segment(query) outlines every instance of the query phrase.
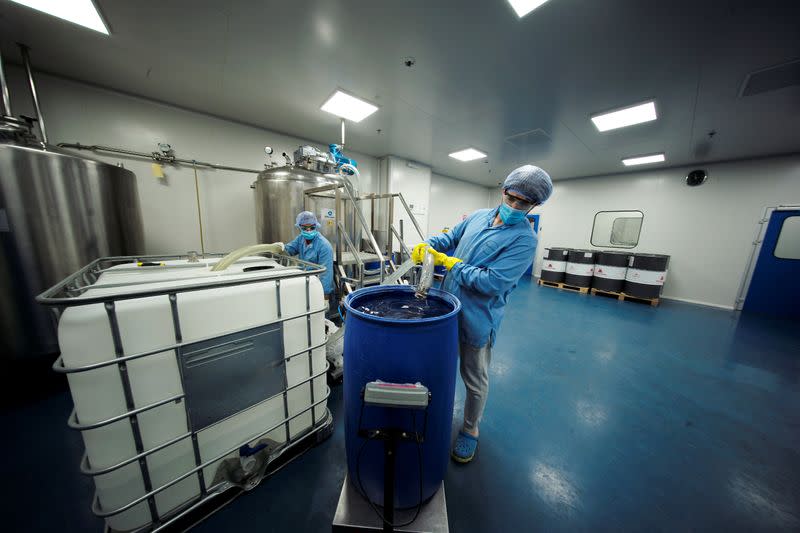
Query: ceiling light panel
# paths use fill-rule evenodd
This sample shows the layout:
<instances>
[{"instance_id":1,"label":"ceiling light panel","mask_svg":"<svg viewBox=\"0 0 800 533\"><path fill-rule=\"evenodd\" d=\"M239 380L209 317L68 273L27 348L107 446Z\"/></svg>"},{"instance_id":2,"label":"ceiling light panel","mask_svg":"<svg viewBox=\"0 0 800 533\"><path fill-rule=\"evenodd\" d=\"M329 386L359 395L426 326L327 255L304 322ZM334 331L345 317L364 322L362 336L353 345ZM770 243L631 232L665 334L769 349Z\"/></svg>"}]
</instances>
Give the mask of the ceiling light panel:
<instances>
[{"instance_id":1,"label":"ceiling light panel","mask_svg":"<svg viewBox=\"0 0 800 533\"><path fill-rule=\"evenodd\" d=\"M600 132L602 132L646 122L652 121L657 119L657 115L654 102L650 101L645 103L627 107L606 113L595 115L590 118Z\"/></svg>"},{"instance_id":2,"label":"ceiling light panel","mask_svg":"<svg viewBox=\"0 0 800 533\"><path fill-rule=\"evenodd\" d=\"M456 159L463 162L467 162L487 157L487 154L473 148L469 148L455 152L449 154L449 157Z\"/></svg>"},{"instance_id":3,"label":"ceiling light panel","mask_svg":"<svg viewBox=\"0 0 800 533\"><path fill-rule=\"evenodd\" d=\"M659 154L654 154L642 156L638 156L625 159L621 160L625 166L631 166L656 163L665 161L665 153L657 153Z\"/></svg>"},{"instance_id":4,"label":"ceiling light panel","mask_svg":"<svg viewBox=\"0 0 800 533\"><path fill-rule=\"evenodd\" d=\"M521 18L537 8L549 0L508 0L510 4L515 11L517 15Z\"/></svg>"},{"instance_id":5,"label":"ceiling light panel","mask_svg":"<svg viewBox=\"0 0 800 533\"><path fill-rule=\"evenodd\" d=\"M79 25L107 35L109 34L108 28L99 13L92 0L11 0L11 1Z\"/></svg>"},{"instance_id":6,"label":"ceiling light panel","mask_svg":"<svg viewBox=\"0 0 800 533\"><path fill-rule=\"evenodd\" d=\"M321 107L322 110L333 114L340 117L358 123L375 112L379 109L377 106L346 93L338 89Z\"/></svg>"}]
</instances>

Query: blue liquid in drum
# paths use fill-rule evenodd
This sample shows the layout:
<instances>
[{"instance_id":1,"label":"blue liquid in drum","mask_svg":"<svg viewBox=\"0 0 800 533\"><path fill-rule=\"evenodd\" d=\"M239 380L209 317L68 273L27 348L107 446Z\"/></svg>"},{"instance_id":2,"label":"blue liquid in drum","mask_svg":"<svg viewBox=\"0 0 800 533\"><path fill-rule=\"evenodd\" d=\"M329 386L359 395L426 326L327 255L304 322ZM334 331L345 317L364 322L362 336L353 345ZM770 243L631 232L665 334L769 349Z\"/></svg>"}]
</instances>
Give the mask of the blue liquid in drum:
<instances>
[{"instance_id":1,"label":"blue liquid in drum","mask_svg":"<svg viewBox=\"0 0 800 533\"><path fill-rule=\"evenodd\" d=\"M368 315L372 316L405 320L411 320L423 318L430 318L445 315L454 309L451 304L437 297L419 298L410 292L401 292L393 291L394 293L388 296L382 294L366 295L358 300L358 310Z\"/></svg>"},{"instance_id":2,"label":"blue liquid in drum","mask_svg":"<svg viewBox=\"0 0 800 533\"><path fill-rule=\"evenodd\" d=\"M359 475L367 498L379 505L383 504L383 475L384 457L383 440L366 440L358 436L359 418L363 429L400 428L421 433L425 430L425 441L421 444L422 458L422 501L428 500L438 489L449 465L452 419L459 345L458 338L458 317L460 302L450 294L435 288L429 290L427 301L428 308L423 317L394 318L369 314L359 309L382 306L392 314L415 300L413 287L395 285L364 288L348 296L345 301L347 312L344 346L345 367L344 378L345 427L349 478L359 492ZM421 383L430 389L431 397L427 412L427 428L424 427L425 411L371 407L362 407L361 393L366 383L376 380L399 383ZM403 441L398 444L396 463L395 505L399 508L414 508L420 500L419 460L416 442Z\"/></svg>"}]
</instances>

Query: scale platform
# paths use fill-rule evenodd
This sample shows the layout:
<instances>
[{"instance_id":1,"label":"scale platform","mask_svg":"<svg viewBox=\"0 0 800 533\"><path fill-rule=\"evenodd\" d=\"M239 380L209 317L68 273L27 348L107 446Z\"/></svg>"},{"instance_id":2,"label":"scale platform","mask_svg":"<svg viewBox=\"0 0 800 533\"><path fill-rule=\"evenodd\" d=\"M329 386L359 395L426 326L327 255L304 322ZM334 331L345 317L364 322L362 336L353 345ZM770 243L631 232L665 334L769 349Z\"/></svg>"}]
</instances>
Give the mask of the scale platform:
<instances>
[{"instance_id":1,"label":"scale platform","mask_svg":"<svg viewBox=\"0 0 800 533\"><path fill-rule=\"evenodd\" d=\"M346 475L332 525L332 533L382 531L383 525L381 520L366 501L353 487ZM443 482L441 487L431 499L423 505L417 518L412 524L394 529L394 531L408 533L449 533L444 485ZM395 510L395 523L403 523L409 520L414 516L416 509L408 510Z\"/></svg>"}]
</instances>

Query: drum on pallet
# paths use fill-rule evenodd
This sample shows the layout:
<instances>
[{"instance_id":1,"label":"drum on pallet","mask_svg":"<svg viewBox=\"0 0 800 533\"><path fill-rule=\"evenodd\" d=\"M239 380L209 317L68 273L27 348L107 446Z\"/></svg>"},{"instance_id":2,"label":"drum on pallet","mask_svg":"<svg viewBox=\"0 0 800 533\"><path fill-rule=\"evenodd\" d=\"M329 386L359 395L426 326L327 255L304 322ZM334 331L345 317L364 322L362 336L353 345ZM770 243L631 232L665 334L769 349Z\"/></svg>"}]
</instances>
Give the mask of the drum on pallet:
<instances>
[{"instance_id":1,"label":"drum on pallet","mask_svg":"<svg viewBox=\"0 0 800 533\"><path fill-rule=\"evenodd\" d=\"M590 287L595 267L595 259L596 253L591 250L570 250L567 257L566 271L564 279L564 283L580 287Z\"/></svg>"},{"instance_id":2,"label":"drum on pallet","mask_svg":"<svg viewBox=\"0 0 800 533\"><path fill-rule=\"evenodd\" d=\"M546 248L543 258L540 279L544 281L556 282L559 283L564 281L564 279L569 249L565 248Z\"/></svg>"},{"instance_id":3,"label":"drum on pallet","mask_svg":"<svg viewBox=\"0 0 800 533\"><path fill-rule=\"evenodd\" d=\"M630 258L625 280L624 292L631 296L643 298L659 298L666 278L670 256L666 255L650 254L635 254Z\"/></svg>"},{"instance_id":4,"label":"drum on pallet","mask_svg":"<svg viewBox=\"0 0 800 533\"><path fill-rule=\"evenodd\" d=\"M596 263L592 283L592 287L603 291L616 292L623 292L628 265L631 255L630 253L613 251L597 252Z\"/></svg>"}]
</instances>

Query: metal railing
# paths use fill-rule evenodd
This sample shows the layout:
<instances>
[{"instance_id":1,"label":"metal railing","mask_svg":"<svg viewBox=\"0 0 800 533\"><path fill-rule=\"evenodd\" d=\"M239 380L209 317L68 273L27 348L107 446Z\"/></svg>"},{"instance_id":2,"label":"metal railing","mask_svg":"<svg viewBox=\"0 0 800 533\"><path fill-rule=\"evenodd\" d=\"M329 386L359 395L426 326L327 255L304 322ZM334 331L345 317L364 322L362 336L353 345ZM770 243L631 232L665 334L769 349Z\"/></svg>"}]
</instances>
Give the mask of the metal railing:
<instances>
[{"instance_id":1,"label":"metal railing","mask_svg":"<svg viewBox=\"0 0 800 533\"><path fill-rule=\"evenodd\" d=\"M316 380L324 379L329 365L321 372L314 372L313 352L326 344L312 342L311 317L326 312L325 308L311 309L310 278L324 272L324 268L298 259L270 254L283 267L257 272L236 272L221 276L197 276L199 282L154 288L146 282L97 285L103 288L122 288L124 292L116 294L94 295L89 292L102 274L112 268L141 261L155 263L159 266L137 268L177 268L176 265L160 266L160 262L188 258L182 255L162 256L114 257L97 259L36 297L40 303L61 309L95 304L104 306L113 342L115 358L74 367L66 366L62 356L52 366L60 374L76 374L90 372L117 365L125 399L125 411L99 421L81 422L76 409L71 412L67 422L69 427L78 431L89 431L128 420L134 440L135 454L113 464L101 467L92 467L88 453L84 453L80 465L81 473L92 477L110 473L137 462L145 492L122 506L108 510L102 508L99 494L95 493L92 510L97 517L107 518L120 514L142 503L147 502L152 527L156 528L181 510L177 508L159 514L155 500L156 495L189 477L196 475L199 487L198 502L212 497L215 491L224 489L222 482L208 488L203 470L237 452L241 446L257 440L283 427L285 432L285 441L275 453L279 454L305 437L331 423L329 410L321 420L317 420L316 409L327 402L330 392L328 386L323 398L315 398L314 385ZM219 335L184 342L177 299L181 293L265 282L275 283L277 318L253 325L239 331L244 331L306 317L307 347L283 356L284 380L281 392L250 405L245 409L250 409L282 397L284 417L268 429L262 429L211 459L203 460L197 437L200 430L194 428L186 402L186 393L174 394L140 407L136 406L127 366L128 362L172 351L175 355L182 392L187 389L181 363L182 350L188 345L219 337ZM125 354L117 316L116 301L163 295L169 299L175 343L132 354ZM145 448L139 418L141 414L174 402L184 404L187 431L155 446ZM158 451L191 439L194 458L194 467L175 478L157 487L153 486L147 458ZM305 312L284 316L281 309L281 280L305 277ZM287 362L304 354L308 356L309 377L289 386L286 368ZM301 411L289 414L288 393L305 385L309 390L309 404ZM311 411L311 424L305 431L292 435L289 422ZM205 264L182 264L179 268L208 268ZM237 414L241 411L203 428L211 427ZM186 278L179 278L175 281L186 282ZM223 254L207 254L213 258Z\"/></svg>"},{"instance_id":2,"label":"metal railing","mask_svg":"<svg viewBox=\"0 0 800 533\"><path fill-rule=\"evenodd\" d=\"M304 191L305 197L332 199L336 202L335 221L337 235L336 242L335 257L338 268L335 274L338 278L339 285L346 294L364 286L366 266L357 243L353 242L349 235L348 221L341 218L343 202L348 202L354 213L353 230L366 233L370 246L377 256L379 262L378 277L379 282L383 283L386 275L397 271L398 266L393 257L393 238L399 242L400 265L405 257L410 257L411 253L405 241L402 228L398 231L393 222L395 200L399 199L405 213L412 223L421 241L426 239L417 220L405 199L401 193L371 193L355 197L348 179L337 178L335 183L318 187L309 188ZM378 244L374 234L376 230L375 221L376 201L386 201L386 224L385 229L387 240L385 252ZM348 275L342 261L343 251L347 251L353 255L353 275ZM366 201L371 202L372 216L369 224L359 204Z\"/></svg>"}]
</instances>

